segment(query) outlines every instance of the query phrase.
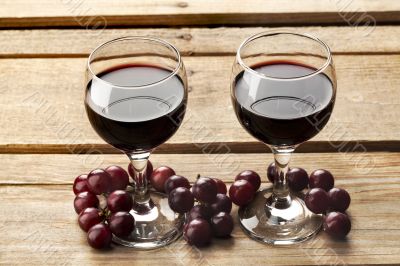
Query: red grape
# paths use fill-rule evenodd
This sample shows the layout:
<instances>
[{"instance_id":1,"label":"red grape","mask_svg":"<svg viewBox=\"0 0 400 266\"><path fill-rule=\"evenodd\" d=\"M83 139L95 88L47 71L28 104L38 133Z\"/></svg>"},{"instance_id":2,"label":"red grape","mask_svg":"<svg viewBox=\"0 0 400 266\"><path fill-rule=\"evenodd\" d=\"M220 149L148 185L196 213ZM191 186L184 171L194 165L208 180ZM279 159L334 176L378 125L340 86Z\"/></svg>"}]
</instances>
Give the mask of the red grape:
<instances>
[{"instance_id":1,"label":"red grape","mask_svg":"<svg viewBox=\"0 0 400 266\"><path fill-rule=\"evenodd\" d=\"M329 206L329 197L326 191L320 188L313 188L305 195L305 199L304 200L306 205L308 209L314 213L319 214L324 213L328 210Z\"/></svg>"},{"instance_id":2,"label":"red grape","mask_svg":"<svg viewBox=\"0 0 400 266\"><path fill-rule=\"evenodd\" d=\"M335 238L343 238L350 232L351 228L351 222L348 216L342 213L338 212L331 212L325 217L323 227L325 232L329 234L331 236Z\"/></svg>"},{"instance_id":3,"label":"red grape","mask_svg":"<svg viewBox=\"0 0 400 266\"><path fill-rule=\"evenodd\" d=\"M166 180L164 187L165 192L168 194L174 189L178 187L184 187L190 189L190 184L188 180L185 177L177 175L173 175Z\"/></svg>"},{"instance_id":4,"label":"red grape","mask_svg":"<svg viewBox=\"0 0 400 266\"><path fill-rule=\"evenodd\" d=\"M308 187L309 182L309 178L307 172L302 168L292 168L287 172L288 186L294 191L301 191L306 188Z\"/></svg>"},{"instance_id":5,"label":"red grape","mask_svg":"<svg viewBox=\"0 0 400 266\"><path fill-rule=\"evenodd\" d=\"M261 183L261 179L259 175L255 172L251 170L245 170L236 176L235 181L240 180L246 180L250 182L253 186L255 191L259 191L258 190L260 187Z\"/></svg>"},{"instance_id":6,"label":"red grape","mask_svg":"<svg viewBox=\"0 0 400 266\"><path fill-rule=\"evenodd\" d=\"M224 194L217 194L216 199L216 201L210 205L211 208L213 212L213 214L216 214L220 212L225 212L229 214L231 212L232 206L232 202L230 198Z\"/></svg>"},{"instance_id":7,"label":"red grape","mask_svg":"<svg viewBox=\"0 0 400 266\"><path fill-rule=\"evenodd\" d=\"M197 218L201 218L205 220L209 220L213 214L213 213L212 209L208 206L201 204L197 205L195 205L189 212L187 215L187 221L190 221Z\"/></svg>"},{"instance_id":8,"label":"red grape","mask_svg":"<svg viewBox=\"0 0 400 266\"><path fill-rule=\"evenodd\" d=\"M82 192L77 195L74 200L74 207L77 214L80 214L81 211L87 208L92 207L96 207L99 205L99 201L96 195L86 191L87 192Z\"/></svg>"},{"instance_id":9,"label":"red grape","mask_svg":"<svg viewBox=\"0 0 400 266\"><path fill-rule=\"evenodd\" d=\"M82 174L82 175L77 176L74 181L73 187L73 191L75 195L76 195L82 192L89 191L88 185L87 182L87 176L86 174Z\"/></svg>"},{"instance_id":10,"label":"red grape","mask_svg":"<svg viewBox=\"0 0 400 266\"><path fill-rule=\"evenodd\" d=\"M119 212L112 214L110 218L109 219L109 226L112 233L119 237L125 237L130 235L134 229L135 223L134 217L129 213L127 212Z\"/></svg>"},{"instance_id":11,"label":"red grape","mask_svg":"<svg viewBox=\"0 0 400 266\"><path fill-rule=\"evenodd\" d=\"M227 188L225 183L221 180L217 178L211 178L216 182L217 188L217 193L222 194L226 194L227 192Z\"/></svg>"},{"instance_id":12,"label":"red grape","mask_svg":"<svg viewBox=\"0 0 400 266\"><path fill-rule=\"evenodd\" d=\"M268 166L267 171L267 176L270 182L273 183L274 183L274 181L276 174L276 170L275 163L273 162Z\"/></svg>"},{"instance_id":13,"label":"red grape","mask_svg":"<svg viewBox=\"0 0 400 266\"><path fill-rule=\"evenodd\" d=\"M103 218L100 211L96 208L90 207L85 209L79 214L78 221L80 228L86 232L93 226L96 224L103 222Z\"/></svg>"},{"instance_id":14,"label":"red grape","mask_svg":"<svg viewBox=\"0 0 400 266\"><path fill-rule=\"evenodd\" d=\"M310 187L311 188L321 188L328 192L328 191L334 187L334 178L332 174L328 171L323 169L318 169L311 173L309 181Z\"/></svg>"},{"instance_id":15,"label":"red grape","mask_svg":"<svg viewBox=\"0 0 400 266\"><path fill-rule=\"evenodd\" d=\"M153 166L150 160L148 160L146 169L145 173L147 178L148 177L152 174L153 170ZM129 163L128 168L129 175L133 178L135 177L134 170L132 163Z\"/></svg>"},{"instance_id":16,"label":"red grape","mask_svg":"<svg viewBox=\"0 0 400 266\"><path fill-rule=\"evenodd\" d=\"M178 187L171 191L171 192L168 197L168 202L171 209L175 212L182 214L188 212L193 207L194 203L194 198L192 194L189 189L182 187Z\"/></svg>"},{"instance_id":17,"label":"red grape","mask_svg":"<svg viewBox=\"0 0 400 266\"><path fill-rule=\"evenodd\" d=\"M335 211L343 212L347 210L350 204L351 200L349 193L346 190L338 188L332 188L328 193L330 201L330 207Z\"/></svg>"},{"instance_id":18,"label":"red grape","mask_svg":"<svg viewBox=\"0 0 400 266\"><path fill-rule=\"evenodd\" d=\"M254 196L255 192L254 188L249 181L245 180L236 180L231 186L229 190L229 195L232 202L239 206L243 206L251 202Z\"/></svg>"},{"instance_id":19,"label":"red grape","mask_svg":"<svg viewBox=\"0 0 400 266\"><path fill-rule=\"evenodd\" d=\"M112 238L112 234L108 226L103 223L101 223L95 225L89 229L87 236L87 240L90 245L94 248L98 249L109 248L111 244Z\"/></svg>"},{"instance_id":20,"label":"red grape","mask_svg":"<svg viewBox=\"0 0 400 266\"><path fill-rule=\"evenodd\" d=\"M132 209L133 205L133 200L131 194L123 190L117 190L113 192L108 195L107 200L107 206L109 210L113 213L119 212L122 211L128 212Z\"/></svg>"},{"instance_id":21,"label":"red grape","mask_svg":"<svg viewBox=\"0 0 400 266\"><path fill-rule=\"evenodd\" d=\"M167 166L162 166L153 170L152 174L151 174L149 179L151 184L157 191L161 192L165 192L164 187L165 187L165 183L168 178L174 175L175 175L175 171L171 168Z\"/></svg>"},{"instance_id":22,"label":"red grape","mask_svg":"<svg viewBox=\"0 0 400 266\"><path fill-rule=\"evenodd\" d=\"M98 195L109 192L111 189L111 176L106 172L102 169L95 169L89 173L87 180L88 186L90 191L95 194Z\"/></svg>"},{"instance_id":23,"label":"red grape","mask_svg":"<svg viewBox=\"0 0 400 266\"><path fill-rule=\"evenodd\" d=\"M212 237L212 233L211 228L209 224L206 220L199 218L191 220L185 227L184 230L184 238L188 243L188 244L196 246L196 247L200 247L208 245L211 241Z\"/></svg>"},{"instance_id":24,"label":"red grape","mask_svg":"<svg viewBox=\"0 0 400 266\"><path fill-rule=\"evenodd\" d=\"M196 180L196 181L193 186L192 191L195 198L200 201L206 203L211 203L215 201L218 189L216 182L212 179L208 177L201 177Z\"/></svg>"},{"instance_id":25,"label":"red grape","mask_svg":"<svg viewBox=\"0 0 400 266\"><path fill-rule=\"evenodd\" d=\"M233 220L230 214L223 212L219 212L218 214L214 215L211 219L211 226L215 237L228 237L231 233L233 230L234 225Z\"/></svg>"},{"instance_id":26,"label":"red grape","mask_svg":"<svg viewBox=\"0 0 400 266\"><path fill-rule=\"evenodd\" d=\"M127 172L122 168L118 166L114 165L106 168L105 170L111 177L111 190L109 191L121 190L125 190L129 183L129 176Z\"/></svg>"}]
</instances>

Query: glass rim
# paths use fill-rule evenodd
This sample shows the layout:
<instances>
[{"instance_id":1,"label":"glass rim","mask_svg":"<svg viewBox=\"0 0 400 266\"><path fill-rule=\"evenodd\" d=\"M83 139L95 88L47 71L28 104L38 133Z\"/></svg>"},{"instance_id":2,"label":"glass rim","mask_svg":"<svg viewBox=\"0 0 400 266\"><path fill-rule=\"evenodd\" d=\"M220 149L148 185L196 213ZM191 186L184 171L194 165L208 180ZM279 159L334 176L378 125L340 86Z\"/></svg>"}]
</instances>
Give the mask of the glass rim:
<instances>
[{"instance_id":1,"label":"glass rim","mask_svg":"<svg viewBox=\"0 0 400 266\"><path fill-rule=\"evenodd\" d=\"M176 75L179 71L182 65L182 61L181 56L177 48L169 42L162 39L156 37L146 36L124 36L107 41L97 46L90 54L88 58L87 64L87 68L91 75L92 75L92 79L95 79L106 84L115 88L119 88L123 89L130 88L144 88L154 86L164 82ZM98 76L94 72L91 67L92 60L96 52L103 48L104 48L117 42L124 41L128 41L131 40L145 40L157 43L165 46L176 54L177 62L175 69L165 77L157 81L148 84L140 85L117 85L107 81Z\"/></svg>"},{"instance_id":2,"label":"glass rim","mask_svg":"<svg viewBox=\"0 0 400 266\"><path fill-rule=\"evenodd\" d=\"M325 70L332 62L332 54L329 46L323 41L317 37L307 33L299 33L291 31L265 31L253 35L245 39L240 45L237 51L236 55L236 59L239 64L244 70L256 75L264 79L287 81L299 80L309 78L319 74ZM259 38L263 37L267 37L276 35L280 35L282 34L289 35L293 35L310 39L319 43L325 50L327 56L325 62L322 66L310 73L302 76L292 77L273 77L257 71L253 69L245 63L243 61L241 55L242 48L244 48L251 42Z\"/></svg>"}]
</instances>

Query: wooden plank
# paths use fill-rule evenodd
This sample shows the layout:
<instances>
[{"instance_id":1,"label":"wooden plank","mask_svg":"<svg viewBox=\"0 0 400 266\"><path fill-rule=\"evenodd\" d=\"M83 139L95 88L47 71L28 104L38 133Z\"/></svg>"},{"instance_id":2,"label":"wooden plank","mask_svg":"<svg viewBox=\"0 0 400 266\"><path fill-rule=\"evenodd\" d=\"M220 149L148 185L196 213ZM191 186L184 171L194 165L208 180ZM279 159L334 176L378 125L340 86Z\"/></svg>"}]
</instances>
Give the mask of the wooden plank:
<instances>
[{"instance_id":1,"label":"wooden plank","mask_svg":"<svg viewBox=\"0 0 400 266\"><path fill-rule=\"evenodd\" d=\"M398 22L400 18L400 5L399 1L385 0L320 1L314 0L295 1L281 0L278 5L274 0L254 0L250 1L230 0L213 1L209 0L202 1L190 0L179 1L171 0L145 1L132 0L128 1L120 0L108 1L104 0L66 1L38 0L33 3L27 0L5 0L0 11L0 27L35 27L66 26L103 28L109 26L138 26L161 25L194 25L239 24L243 25L256 24L268 24L272 25L289 24L313 24L334 23L347 25L347 20L362 26L366 22Z\"/></svg>"},{"instance_id":2,"label":"wooden plank","mask_svg":"<svg viewBox=\"0 0 400 266\"><path fill-rule=\"evenodd\" d=\"M155 36L167 40L176 45L183 55L220 55L235 54L238 47L243 40L249 36L259 32L271 30L306 32L317 36L329 44L333 52L337 54L360 53L399 53L400 27L396 26L379 26L375 28L361 27L322 27L293 27L271 28L266 27L230 28L197 28L129 29L109 29L102 31L78 30L74 29L26 30L6 30L0 31L0 57L69 57L86 56L100 43L123 36Z\"/></svg>"},{"instance_id":3,"label":"wooden plank","mask_svg":"<svg viewBox=\"0 0 400 266\"><path fill-rule=\"evenodd\" d=\"M0 120L4 123L0 135L0 152L39 152L74 153L85 152L94 148L110 153L110 148L95 134L86 117L82 100L83 90L83 76L86 59L1 59L0 64L0 83L2 87L0 102ZM312 140L302 145L303 151L336 151L340 149L352 149L359 144L374 150L398 150L400 145L400 136L397 119L400 115L399 102L400 70L400 55L335 56L338 80L337 103L330 122L322 132ZM245 152L266 151L265 146L258 142L242 129L235 117L230 101L229 90L231 67L234 57L187 57L183 59L187 66L189 81L189 105L184 124L160 151L173 153L182 152L196 153L211 149L227 149L223 145L227 145L234 151Z\"/></svg>"},{"instance_id":4,"label":"wooden plank","mask_svg":"<svg viewBox=\"0 0 400 266\"><path fill-rule=\"evenodd\" d=\"M0 185L39 185L72 184L75 177L80 174L87 173L97 167L105 168L110 165L119 165L127 168L128 158L122 154L117 155L103 154L99 155L73 154L64 155L14 154L0 154L0 160L2 164L2 170L0 174ZM343 185L354 190L361 186L369 191L374 190L380 194L378 187L390 184L400 183L400 153L373 153L294 153L291 166L304 167L310 174L314 169L322 168L330 170L335 176L337 185ZM175 169L177 173L186 177L193 183L198 174L220 178L226 182L232 182L237 173L246 169L251 169L259 173L263 180L267 182L266 173L267 165L274 160L272 154L259 153L249 154L244 153L203 154L155 154L150 157L155 168L165 164Z\"/></svg>"},{"instance_id":5,"label":"wooden plank","mask_svg":"<svg viewBox=\"0 0 400 266\"><path fill-rule=\"evenodd\" d=\"M399 197L400 182L391 183L383 182L381 186L372 188L363 186L354 187L350 190L352 202L349 212L352 218L352 230L346 241L334 241L321 232L313 241L289 247L273 247L260 244L247 238L237 224L237 207L232 212L236 223L231 240L215 240L209 248L195 249L185 244L182 239L170 246L154 251L142 252L115 246L110 251L104 252L93 251L87 244L85 235L79 228L76 222L76 215L72 207L73 195L69 186L0 186L0 192L2 196L1 205L0 227L2 236L0 263L5 264L74 264L95 264L111 261L119 264L131 264L133 260L136 265L158 265L161 259L165 265L187 264L204 265L259 265L263 264L274 265L331 265L334 260L338 265L381 264L392 265L400 263L400 246L398 240L400 236L400 224L398 220L400 209L391 203Z\"/></svg>"}]
</instances>

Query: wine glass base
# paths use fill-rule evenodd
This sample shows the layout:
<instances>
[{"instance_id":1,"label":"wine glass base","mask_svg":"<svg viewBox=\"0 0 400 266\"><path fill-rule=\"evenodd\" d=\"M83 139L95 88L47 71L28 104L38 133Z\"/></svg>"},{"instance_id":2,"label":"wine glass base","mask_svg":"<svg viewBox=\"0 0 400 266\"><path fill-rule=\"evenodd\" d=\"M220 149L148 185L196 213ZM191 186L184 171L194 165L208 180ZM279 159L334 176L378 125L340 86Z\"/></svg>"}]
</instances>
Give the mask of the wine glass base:
<instances>
[{"instance_id":1,"label":"wine glass base","mask_svg":"<svg viewBox=\"0 0 400 266\"><path fill-rule=\"evenodd\" d=\"M257 193L254 199L250 204L239 209L239 219L240 225L244 232L252 238L260 242L273 245L288 245L302 242L313 237L320 231L322 224L322 215L315 214L308 210L302 198L294 195L292 195L291 203L287 208L279 209L266 204L272 193L272 188L267 188Z\"/></svg>"},{"instance_id":2,"label":"wine glass base","mask_svg":"<svg viewBox=\"0 0 400 266\"><path fill-rule=\"evenodd\" d=\"M173 212L170 208L168 202L168 197L164 194L156 192L151 192L151 199L154 204L150 210L144 213L139 213L134 210L130 212L135 219L135 230L127 237L121 237L113 236L113 242L121 245L138 249L154 249L165 246L178 239L182 234L184 222L184 215L180 215Z\"/></svg>"}]
</instances>

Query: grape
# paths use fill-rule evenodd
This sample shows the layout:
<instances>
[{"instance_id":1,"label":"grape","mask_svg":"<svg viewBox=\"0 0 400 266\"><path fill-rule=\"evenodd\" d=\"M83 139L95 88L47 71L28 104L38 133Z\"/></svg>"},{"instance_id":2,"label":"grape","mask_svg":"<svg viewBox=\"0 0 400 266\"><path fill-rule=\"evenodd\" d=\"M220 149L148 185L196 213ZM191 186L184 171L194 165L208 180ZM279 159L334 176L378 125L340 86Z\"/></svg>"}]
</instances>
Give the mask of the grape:
<instances>
[{"instance_id":1,"label":"grape","mask_svg":"<svg viewBox=\"0 0 400 266\"><path fill-rule=\"evenodd\" d=\"M346 190L338 188L331 188L333 189L329 190L328 194L330 201L330 207L335 211L343 212L347 210L350 204L351 200L349 193Z\"/></svg>"},{"instance_id":2,"label":"grape","mask_svg":"<svg viewBox=\"0 0 400 266\"><path fill-rule=\"evenodd\" d=\"M267 171L267 176L270 182L273 183L274 183L274 181L276 174L276 170L275 163L273 162L268 166Z\"/></svg>"},{"instance_id":3,"label":"grape","mask_svg":"<svg viewBox=\"0 0 400 266\"><path fill-rule=\"evenodd\" d=\"M348 216L342 213L338 212L331 212L325 217L323 227L325 232L329 234L331 236L337 238L343 238L350 232L351 228L351 222Z\"/></svg>"},{"instance_id":4,"label":"grape","mask_svg":"<svg viewBox=\"0 0 400 266\"><path fill-rule=\"evenodd\" d=\"M216 214L220 212L225 212L229 214L231 212L232 206L232 202L230 198L224 194L217 194L216 199L216 201L210 205L211 208L213 212L213 214Z\"/></svg>"},{"instance_id":5,"label":"grape","mask_svg":"<svg viewBox=\"0 0 400 266\"><path fill-rule=\"evenodd\" d=\"M132 232L134 228L135 222L134 218L130 213L126 212L118 212L113 214L112 214L110 218L109 219L109 226L112 233L119 237L124 237L129 236Z\"/></svg>"},{"instance_id":6,"label":"grape","mask_svg":"<svg viewBox=\"0 0 400 266\"><path fill-rule=\"evenodd\" d=\"M87 180L88 186L90 191L95 194L98 195L109 192L111 188L111 176L106 172L102 169L95 169L89 173Z\"/></svg>"},{"instance_id":7,"label":"grape","mask_svg":"<svg viewBox=\"0 0 400 266\"><path fill-rule=\"evenodd\" d=\"M88 185L87 182L87 175L83 174L84 175L80 175L75 178L73 186L73 191L75 195L76 195L82 192L89 191Z\"/></svg>"},{"instance_id":8,"label":"grape","mask_svg":"<svg viewBox=\"0 0 400 266\"><path fill-rule=\"evenodd\" d=\"M93 226L96 224L103 222L103 218L100 211L96 208L90 207L85 209L79 214L78 221L79 225L82 230L86 232Z\"/></svg>"},{"instance_id":9,"label":"grape","mask_svg":"<svg viewBox=\"0 0 400 266\"><path fill-rule=\"evenodd\" d=\"M168 197L168 202L171 209L176 212L182 214L188 212L193 207L194 203L194 198L192 194L189 189L182 187L178 187L171 191L171 192Z\"/></svg>"},{"instance_id":10,"label":"grape","mask_svg":"<svg viewBox=\"0 0 400 266\"><path fill-rule=\"evenodd\" d=\"M74 202L74 207L77 214L80 214L82 210L83 210L90 207L96 207L99 205L99 201L96 195L93 194L89 192L81 192L75 197Z\"/></svg>"},{"instance_id":11,"label":"grape","mask_svg":"<svg viewBox=\"0 0 400 266\"><path fill-rule=\"evenodd\" d=\"M100 249L109 248L111 244L112 238L112 234L108 226L103 223L99 223L90 228L87 235L87 240L90 246L91 246L96 249Z\"/></svg>"},{"instance_id":12,"label":"grape","mask_svg":"<svg viewBox=\"0 0 400 266\"><path fill-rule=\"evenodd\" d=\"M118 166L114 165L106 168L105 170L111 177L111 190L109 191L121 190L125 190L129 183L129 176L127 172L122 168Z\"/></svg>"},{"instance_id":13,"label":"grape","mask_svg":"<svg viewBox=\"0 0 400 266\"><path fill-rule=\"evenodd\" d=\"M199 218L191 220L185 227L184 230L184 238L188 243L188 244L196 246L196 247L200 247L208 245L211 241L212 237L212 233L211 228L209 224L206 220Z\"/></svg>"},{"instance_id":14,"label":"grape","mask_svg":"<svg viewBox=\"0 0 400 266\"><path fill-rule=\"evenodd\" d=\"M216 182L217 188L217 193L222 194L226 194L227 192L227 188L225 183L221 180L217 178L211 178Z\"/></svg>"},{"instance_id":15,"label":"grape","mask_svg":"<svg viewBox=\"0 0 400 266\"><path fill-rule=\"evenodd\" d=\"M171 168L167 166L162 166L155 169L154 170L150 176L150 182L153 187L158 191L161 192L165 192L164 189L166 180L170 177L174 175L175 175L175 171Z\"/></svg>"},{"instance_id":16,"label":"grape","mask_svg":"<svg viewBox=\"0 0 400 266\"><path fill-rule=\"evenodd\" d=\"M246 180L250 182L253 186L255 191L259 191L258 190L260 187L261 183L261 179L259 175L255 172L251 170L245 170L236 176L235 181L238 180Z\"/></svg>"},{"instance_id":17,"label":"grape","mask_svg":"<svg viewBox=\"0 0 400 266\"><path fill-rule=\"evenodd\" d=\"M190 189L190 184L188 180L185 177L177 175L173 175L166 180L164 187L165 192L168 194L174 189L178 187L184 187Z\"/></svg>"},{"instance_id":18,"label":"grape","mask_svg":"<svg viewBox=\"0 0 400 266\"><path fill-rule=\"evenodd\" d=\"M109 210L113 213L119 212L122 211L128 212L132 209L133 205L133 200L131 194L123 190L117 190L113 192L108 195L107 200L107 206Z\"/></svg>"},{"instance_id":19,"label":"grape","mask_svg":"<svg viewBox=\"0 0 400 266\"><path fill-rule=\"evenodd\" d=\"M230 214L223 212L219 212L218 214L214 215L211 219L211 226L215 237L228 237L231 233L233 230L234 225L233 220Z\"/></svg>"},{"instance_id":20,"label":"grape","mask_svg":"<svg viewBox=\"0 0 400 266\"><path fill-rule=\"evenodd\" d=\"M153 170L153 166L150 160L148 160L145 174L146 174L146 177L148 177L152 174ZM128 168L129 175L133 178L135 177L134 170L132 163L129 163Z\"/></svg>"},{"instance_id":21,"label":"grape","mask_svg":"<svg viewBox=\"0 0 400 266\"><path fill-rule=\"evenodd\" d=\"M246 180L236 180L231 186L229 190L229 195L232 202L239 206L243 206L251 202L254 196L255 192L254 188L251 184L251 183Z\"/></svg>"},{"instance_id":22,"label":"grape","mask_svg":"<svg viewBox=\"0 0 400 266\"><path fill-rule=\"evenodd\" d=\"M288 186L294 191L301 191L306 188L308 187L309 182L309 178L307 173L304 169L300 168L292 168L287 172Z\"/></svg>"},{"instance_id":23,"label":"grape","mask_svg":"<svg viewBox=\"0 0 400 266\"><path fill-rule=\"evenodd\" d=\"M192 191L195 198L200 201L206 203L211 203L215 201L217 193L218 188L216 182L212 179L208 177L201 177L196 180L196 181L193 186Z\"/></svg>"},{"instance_id":24,"label":"grape","mask_svg":"<svg viewBox=\"0 0 400 266\"><path fill-rule=\"evenodd\" d=\"M306 205L308 209L314 213L319 214L324 213L328 210L329 206L329 197L326 191L320 188L313 188L305 195L305 199L304 200Z\"/></svg>"},{"instance_id":25,"label":"grape","mask_svg":"<svg viewBox=\"0 0 400 266\"><path fill-rule=\"evenodd\" d=\"M213 213L212 209L208 206L200 204L199 205L195 205L189 212L187 215L187 220L188 222L192 220L197 218L201 218L205 220L209 220L211 217Z\"/></svg>"},{"instance_id":26,"label":"grape","mask_svg":"<svg viewBox=\"0 0 400 266\"><path fill-rule=\"evenodd\" d=\"M309 181L310 187L311 188L321 188L328 192L328 191L334 187L334 178L332 174L328 171L323 169L318 169L311 173Z\"/></svg>"}]
</instances>

